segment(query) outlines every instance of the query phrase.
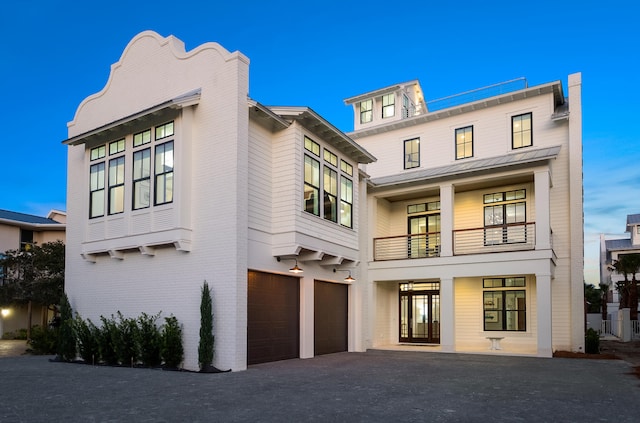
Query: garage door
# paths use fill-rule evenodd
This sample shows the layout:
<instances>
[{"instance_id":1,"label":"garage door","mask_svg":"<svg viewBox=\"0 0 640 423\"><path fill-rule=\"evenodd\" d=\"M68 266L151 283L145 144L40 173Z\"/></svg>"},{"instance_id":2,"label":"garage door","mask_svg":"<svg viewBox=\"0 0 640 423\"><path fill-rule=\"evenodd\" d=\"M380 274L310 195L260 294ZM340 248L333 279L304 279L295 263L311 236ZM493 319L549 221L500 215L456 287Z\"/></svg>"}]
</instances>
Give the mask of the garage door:
<instances>
[{"instance_id":1,"label":"garage door","mask_svg":"<svg viewBox=\"0 0 640 423\"><path fill-rule=\"evenodd\" d=\"M248 318L247 361L248 365L300 357L299 356L299 278L251 271L248 274Z\"/></svg>"},{"instance_id":2,"label":"garage door","mask_svg":"<svg viewBox=\"0 0 640 423\"><path fill-rule=\"evenodd\" d=\"M314 355L319 355L347 351L348 334L347 330L348 314L348 285L327 282L315 281L314 304Z\"/></svg>"}]
</instances>

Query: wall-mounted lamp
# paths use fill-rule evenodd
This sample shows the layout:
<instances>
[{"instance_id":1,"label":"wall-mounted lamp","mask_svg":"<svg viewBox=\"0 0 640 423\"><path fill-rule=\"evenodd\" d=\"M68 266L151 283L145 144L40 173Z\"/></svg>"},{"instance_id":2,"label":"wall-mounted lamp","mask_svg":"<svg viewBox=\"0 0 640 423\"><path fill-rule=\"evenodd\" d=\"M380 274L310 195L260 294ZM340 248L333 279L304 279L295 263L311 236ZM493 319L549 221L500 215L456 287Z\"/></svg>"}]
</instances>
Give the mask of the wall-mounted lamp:
<instances>
[{"instance_id":1,"label":"wall-mounted lamp","mask_svg":"<svg viewBox=\"0 0 640 423\"><path fill-rule=\"evenodd\" d=\"M303 272L303 269L299 267L298 266L297 259L294 258L293 260L295 260L295 264L291 269L290 267L289 272L297 274ZM277 261L279 262L282 260L280 256L276 257Z\"/></svg>"},{"instance_id":2,"label":"wall-mounted lamp","mask_svg":"<svg viewBox=\"0 0 640 423\"><path fill-rule=\"evenodd\" d=\"M357 280L351 276L351 274L350 270L346 270L336 269L334 267L333 272L335 273L339 271L346 272L348 272L348 276L343 280L346 282L350 282L348 283L354 282Z\"/></svg>"},{"instance_id":3,"label":"wall-mounted lamp","mask_svg":"<svg viewBox=\"0 0 640 423\"><path fill-rule=\"evenodd\" d=\"M10 314L10 310L8 309L3 308L2 310L1 308L1 313L2 317L6 317Z\"/></svg>"}]
</instances>

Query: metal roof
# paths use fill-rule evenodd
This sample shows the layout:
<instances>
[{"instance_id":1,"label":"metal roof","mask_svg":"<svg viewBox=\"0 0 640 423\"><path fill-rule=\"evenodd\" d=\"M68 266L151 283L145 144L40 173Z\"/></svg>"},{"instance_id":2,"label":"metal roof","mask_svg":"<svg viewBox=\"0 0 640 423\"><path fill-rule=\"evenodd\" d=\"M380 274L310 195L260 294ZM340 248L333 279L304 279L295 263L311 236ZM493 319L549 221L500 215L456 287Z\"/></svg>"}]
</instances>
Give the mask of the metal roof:
<instances>
[{"instance_id":1,"label":"metal roof","mask_svg":"<svg viewBox=\"0 0 640 423\"><path fill-rule=\"evenodd\" d=\"M23 224L34 225L55 225L64 228L65 225L56 221L55 220L43 217L0 209L0 222L17 225Z\"/></svg>"},{"instance_id":2,"label":"metal roof","mask_svg":"<svg viewBox=\"0 0 640 423\"><path fill-rule=\"evenodd\" d=\"M630 214L632 215L627 215L627 228L630 226L640 224L640 214Z\"/></svg>"},{"instance_id":3,"label":"metal roof","mask_svg":"<svg viewBox=\"0 0 640 423\"><path fill-rule=\"evenodd\" d=\"M605 240L606 251L634 250L640 250L640 245L633 245L630 239L615 239L611 240Z\"/></svg>"},{"instance_id":4,"label":"metal roof","mask_svg":"<svg viewBox=\"0 0 640 423\"><path fill-rule=\"evenodd\" d=\"M509 154L483 159L467 160L449 165L424 169L382 177L372 178L370 182L373 187L379 187L406 184L417 182L423 182L430 179L442 178L452 176L458 176L465 174L503 167L535 162L556 158L561 149L561 145L533 150L529 149Z\"/></svg>"}]
</instances>

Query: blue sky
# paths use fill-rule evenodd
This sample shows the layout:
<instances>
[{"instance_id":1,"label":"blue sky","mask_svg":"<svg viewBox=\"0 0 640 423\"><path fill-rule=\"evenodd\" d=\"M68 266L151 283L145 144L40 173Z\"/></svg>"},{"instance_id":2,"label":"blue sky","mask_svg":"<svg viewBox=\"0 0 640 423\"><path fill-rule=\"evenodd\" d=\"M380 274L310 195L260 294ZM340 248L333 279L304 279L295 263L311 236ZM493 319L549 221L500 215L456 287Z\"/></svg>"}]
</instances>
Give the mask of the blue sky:
<instances>
[{"instance_id":1,"label":"blue sky","mask_svg":"<svg viewBox=\"0 0 640 423\"><path fill-rule=\"evenodd\" d=\"M560 80L566 88L568 74L582 71L583 89L584 206L585 214L585 279L597 285L599 233L624 234L627 213L640 213L640 137L632 124L640 112L640 39L632 0L616 1L573 0L524 2L502 1L437 2L432 0L395 2L334 0L316 1L147 1L115 0L106 2L24 0L4 2L0 16L0 38L3 42L0 82L3 125L0 208L43 216L51 209L66 209L66 147L60 143L68 136L66 128L82 99L104 88L112 64L118 61L126 45L137 33L148 29L183 40L188 51L207 41L215 41L231 51L239 50L250 58L250 96L266 105L309 106L346 133L353 129L352 110L343 103L344 98L400 82L419 78L427 100L433 99L525 76L530 86Z\"/></svg>"}]
</instances>

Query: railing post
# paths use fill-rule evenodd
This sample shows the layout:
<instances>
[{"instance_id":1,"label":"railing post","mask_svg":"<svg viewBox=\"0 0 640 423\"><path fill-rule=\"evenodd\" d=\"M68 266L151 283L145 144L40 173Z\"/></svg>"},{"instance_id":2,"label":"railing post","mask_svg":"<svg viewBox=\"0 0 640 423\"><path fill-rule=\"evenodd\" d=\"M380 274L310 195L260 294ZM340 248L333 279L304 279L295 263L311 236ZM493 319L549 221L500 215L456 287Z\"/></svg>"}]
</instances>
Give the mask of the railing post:
<instances>
[{"instance_id":1,"label":"railing post","mask_svg":"<svg viewBox=\"0 0 640 423\"><path fill-rule=\"evenodd\" d=\"M451 184L440 185L441 227L441 234L440 257L448 257L453 256L453 232L454 224L453 220L454 210L454 198L453 185Z\"/></svg>"}]
</instances>

